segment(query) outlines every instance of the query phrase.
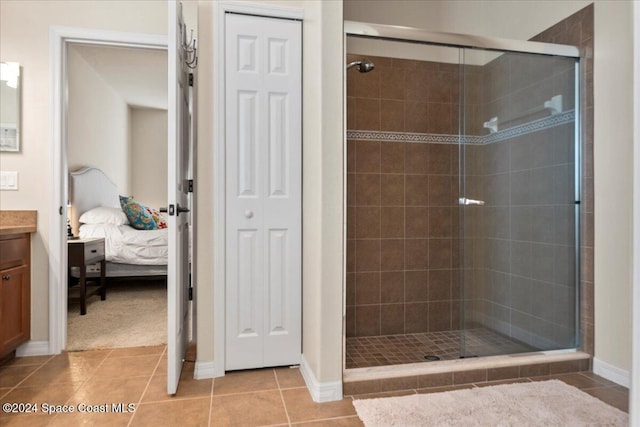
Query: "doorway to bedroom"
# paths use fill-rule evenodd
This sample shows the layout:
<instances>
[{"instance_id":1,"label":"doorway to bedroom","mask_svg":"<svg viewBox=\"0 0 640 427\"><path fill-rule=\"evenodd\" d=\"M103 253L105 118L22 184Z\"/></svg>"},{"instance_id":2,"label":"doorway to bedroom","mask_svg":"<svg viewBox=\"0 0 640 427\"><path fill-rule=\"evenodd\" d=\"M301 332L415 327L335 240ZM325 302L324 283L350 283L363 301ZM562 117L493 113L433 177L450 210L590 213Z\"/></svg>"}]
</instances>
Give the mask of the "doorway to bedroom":
<instances>
[{"instance_id":1,"label":"doorway to bedroom","mask_svg":"<svg viewBox=\"0 0 640 427\"><path fill-rule=\"evenodd\" d=\"M66 158L68 169L68 194L67 213L69 217L68 246L67 351L142 346L164 346L167 342L167 264L168 248L167 219L161 209L167 206L167 69L167 50L84 44L70 44L67 53L66 71L68 88Z\"/></svg>"}]
</instances>

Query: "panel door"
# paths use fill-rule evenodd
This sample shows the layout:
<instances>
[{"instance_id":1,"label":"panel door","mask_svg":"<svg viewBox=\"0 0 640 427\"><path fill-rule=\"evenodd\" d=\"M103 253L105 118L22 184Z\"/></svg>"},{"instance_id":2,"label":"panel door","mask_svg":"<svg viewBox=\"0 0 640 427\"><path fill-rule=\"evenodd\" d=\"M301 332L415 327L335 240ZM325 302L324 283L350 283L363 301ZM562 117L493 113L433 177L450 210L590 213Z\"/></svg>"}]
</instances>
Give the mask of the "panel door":
<instances>
[{"instance_id":1,"label":"panel door","mask_svg":"<svg viewBox=\"0 0 640 427\"><path fill-rule=\"evenodd\" d=\"M294 364L300 363L301 345L301 23L297 21L233 14L227 14L225 20L226 146L226 364L227 370Z\"/></svg>"},{"instance_id":2,"label":"panel door","mask_svg":"<svg viewBox=\"0 0 640 427\"><path fill-rule=\"evenodd\" d=\"M168 4L169 9L168 84L168 198L169 207L168 228L168 244L169 250L167 272L168 322L167 357L167 394L176 394L183 362L187 347L188 335L189 241L188 190L187 185L189 158L189 129L188 106L189 102L188 75L184 60L183 41L186 31L180 4L170 0Z\"/></svg>"}]
</instances>

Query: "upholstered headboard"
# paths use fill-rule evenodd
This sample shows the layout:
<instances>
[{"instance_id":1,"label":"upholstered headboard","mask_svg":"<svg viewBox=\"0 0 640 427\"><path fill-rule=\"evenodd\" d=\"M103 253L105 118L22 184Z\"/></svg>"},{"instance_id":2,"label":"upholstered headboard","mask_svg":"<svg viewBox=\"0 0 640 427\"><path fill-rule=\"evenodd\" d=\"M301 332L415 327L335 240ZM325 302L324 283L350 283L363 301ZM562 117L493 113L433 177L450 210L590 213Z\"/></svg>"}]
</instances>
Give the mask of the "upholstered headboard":
<instances>
[{"instance_id":1,"label":"upholstered headboard","mask_svg":"<svg viewBox=\"0 0 640 427\"><path fill-rule=\"evenodd\" d=\"M70 218L73 231L77 236L79 224L79 217L88 210L100 206L120 208L118 188L101 170L90 167L86 167L70 173L69 186L70 184L69 195L72 207Z\"/></svg>"}]
</instances>

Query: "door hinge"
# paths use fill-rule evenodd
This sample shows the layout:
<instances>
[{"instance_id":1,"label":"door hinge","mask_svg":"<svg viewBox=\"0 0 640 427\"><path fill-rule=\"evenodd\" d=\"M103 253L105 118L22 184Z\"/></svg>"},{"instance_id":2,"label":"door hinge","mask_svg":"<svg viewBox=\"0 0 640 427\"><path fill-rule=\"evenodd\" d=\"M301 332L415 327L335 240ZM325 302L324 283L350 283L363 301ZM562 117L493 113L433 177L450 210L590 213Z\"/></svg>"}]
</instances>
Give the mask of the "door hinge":
<instances>
[{"instance_id":1,"label":"door hinge","mask_svg":"<svg viewBox=\"0 0 640 427\"><path fill-rule=\"evenodd\" d=\"M194 180L193 179L189 179L188 181L187 179L187 192L192 193L193 193Z\"/></svg>"},{"instance_id":2,"label":"door hinge","mask_svg":"<svg viewBox=\"0 0 640 427\"><path fill-rule=\"evenodd\" d=\"M194 83L194 77L193 73L189 73L188 82L190 87L193 87Z\"/></svg>"},{"instance_id":3,"label":"door hinge","mask_svg":"<svg viewBox=\"0 0 640 427\"><path fill-rule=\"evenodd\" d=\"M188 294L188 300L191 301L193 300L193 287L189 287Z\"/></svg>"}]
</instances>

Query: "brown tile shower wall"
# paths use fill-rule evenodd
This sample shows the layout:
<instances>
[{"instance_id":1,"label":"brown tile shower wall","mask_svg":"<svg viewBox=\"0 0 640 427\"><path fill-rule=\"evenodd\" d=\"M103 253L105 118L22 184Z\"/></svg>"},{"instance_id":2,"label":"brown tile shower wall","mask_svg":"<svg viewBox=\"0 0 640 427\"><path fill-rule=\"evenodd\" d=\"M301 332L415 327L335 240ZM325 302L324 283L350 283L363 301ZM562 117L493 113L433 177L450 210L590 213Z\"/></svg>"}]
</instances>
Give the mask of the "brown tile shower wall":
<instances>
[{"instance_id":1,"label":"brown tile shower wall","mask_svg":"<svg viewBox=\"0 0 640 427\"><path fill-rule=\"evenodd\" d=\"M457 282L458 255L457 230L458 158L456 145L348 140L347 145L347 206L347 336L371 336L459 329L459 288ZM457 134L459 109L458 66L451 64L369 57L377 65L374 72L362 74L353 70L348 73L348 129L449 134ZM357 56L349 56L349 61L355 60Z\"/></svg>"},{"instance_id":2,"label":"brown tile shower wall","mask_svg":"<svg viewBox=\"0 0 640 427\"><path fill-rule=\"evenodd\" d=\"M359 141L348 141L347 336L359 336L404 333L458 328L460 299L457 283L457 212L453 196L449 205L431 206L433 183L445 177L452 183L452 195L457 194L457 148L453 146L439 154L438 144L412 144ZM492 211L466 222L470 228L478 227L470 248L474 256L465 258L483 272L475 296L482 293L481 306L473 308L490 314L492 322L509 315L514 325L530 333L541 327L543 334L571 321L560 308L565 304L545 305L545 302L571 299L571 293L563 293L562 267L569 264L570 233L557 234L562 218L569 218L572 207L562 203L535 203L507 211L495 202ZM459 108L457 65L372 57L379 73L361 74L353 71L348 74L348 129L404 132L457 133ZM581 350L593 353L593 10L591 5L545 31L531 40L578 45L581 50L581 119L582 167L580 319ZM500 186L500 151L500 144L513 143L510 154L532 164L516 166L508 162L503 176L521 182L524 188L538 181L543 168L554 168L555 177L565 175L571 167L568 157L573 125L563 125L536 136L543 140L559 139L567 150L551 151L548 158L535 158L545 150L531 150L527 135L482 147L469 147L468 157L493 164L494 172L474 177L472 167L469 182L476 182L483 198L490 186ZM486 133L480 124L494 115L503 116L509 112L495 90L507 71L497 72L500 61L495 61L493 73L473 68L469 77L478 81L466 87L482 87L477 92L467 93L465 134L474 135ZM525 110L528 105L536 105L547 99L535 99L543 92L555 94L556 89L563 91L566 109L572 100L571 86L561 86L562 74L555 82L549 81L545 90L529 91L517 84L535 73L535 63L512 61L509 73L509 109ZM514 247L506 256L531 260L514 267L530 273L509 275L499 263L506 260L499 244L505 237L495 224L502 219L515 226L522 223L525 236L507 236ZM431 236L432 212L433 208L446 208L452 211L450 236ZM419 172L409 163L427 161L438 155L449 156L450 172L429 169ZM451 259L451 268L432 268L431 260L437 257L433 246L446 241L442 259ZM450 286L436 285L435 274L447 280ZM408 256L423 258L417 269ZM538 321L545 317L554 319L546 325ZM437 81L444 88L441 93L432 83ZM508 196L520 192L514 184ZM541 268L544 258L552 268ZM414 228L410 223L415 220L423 221ZM510 305L501 304L503 298L510 299ZM566 338L567 330L556 332ZM496 262L489 264L489 253ZM426 216L412 214L421 210ZM505 295L505 282L510 284Z\"/></svg>"},{"instance_id":3,"label":"brown tile shower wall","mask_svg":"<svg viewBox=\"0 0 640 427\"><path fill-rule=\"evenodd\" d=\"M594 192L593 185L593 107L593 67L594 45L594 6L591 4L536 36L530 40L579 46L581 58L581 101L580 110L582 119L581 126L582 167L581 208L581 245L580 249L581 261L580 284L580 324L581 350L594 355L594 286L593 263L594 256L593 239L594 234L593 209Z\"/></svg>"}]
</instances>

